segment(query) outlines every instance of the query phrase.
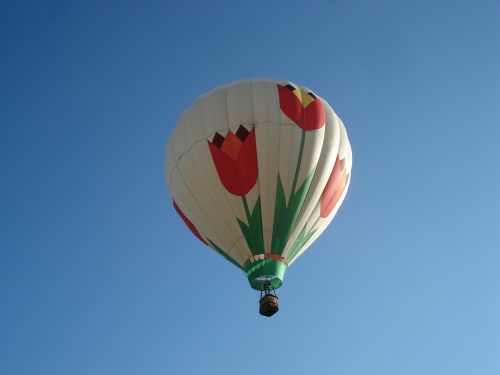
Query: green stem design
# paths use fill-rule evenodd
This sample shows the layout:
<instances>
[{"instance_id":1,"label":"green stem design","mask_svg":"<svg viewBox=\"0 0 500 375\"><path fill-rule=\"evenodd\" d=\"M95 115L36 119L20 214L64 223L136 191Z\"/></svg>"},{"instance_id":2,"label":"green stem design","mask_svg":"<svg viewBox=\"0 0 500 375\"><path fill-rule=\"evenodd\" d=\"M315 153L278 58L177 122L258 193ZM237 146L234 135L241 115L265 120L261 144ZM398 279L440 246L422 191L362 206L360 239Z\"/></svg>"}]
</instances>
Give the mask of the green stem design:
<instances>
[{"instance_id":1,"label":"green stem design","mask_svg":"<svg viewBox=\"0 0 500 375\"><path fill-rule=\"evenodd\" d=\"M271 249L272 253L282 255L291 232L294 227L303 204L312 180L315 171L313 170L299 188L290 197L287 204L284 190L281 178L278 173L275 209L274 216Z\"/></svg>"},{"instance_id":2,"label":"green stem design","mask_svg":"<svg viewBox=\"0 0 500 375\"><path fill-rule=\"evenodd\" d=\"M301 163L303 152L305 140L306 131L302 129L301 144L300 143L299 157L298 157L296 169L293 183L292 187L291 196L293 196L295 192L297 182L299 174Z\"/></svg>"},{"instance_id":3,"label":"green stem design","mask_svg":"<svg viewBox=\"0 0 500 375\"><path fill-rule=\"evenodd\" d=\"M246 197L246 195L245 195L241 197L243 198L242 199L246 215L247 219L247 221L250 225L251 219L250 221L251 217L250 210L249 211L248 203Z\"/></svg>"},{"instance_id":4,"label":"green stem design","mask_svg":"<svg viewBox=\"0 0 500 375\"><path fill-rule=\"evenodd\" d=\"M290 262L294 260L294 259L305 245L312 237L317 231L317 229L314 229L315 223L311 228L309 232L306 233L306 226L305 224L295 241L291 248L291 249L286 259Z\"/></svg>"},{"instance_id":5,"label":"green stem design","mask_svg":"<svg viewBox=\"0 0 500 375\"><path fill-rule=\"evenodd\" d=\"M311 227L311 230L316 226L319 221L321 217L322 216L318 216L318 217L315 221Z\"/></svg>"},{"instance_id":6,"label":"green stem design","mask_svg":"<svg viewBox=\"0 0 500 375\"><path fill-rule=\"evenodd\" d=\"M237 218L236 218L247 244L253 255L256 255L264 252L263 233L261 211L260 196L257 200L254 206L252 211L250 211L247 200L246 196L242 196L242 200L247 220L247 223Z\"/></svg>"}]
</instances>

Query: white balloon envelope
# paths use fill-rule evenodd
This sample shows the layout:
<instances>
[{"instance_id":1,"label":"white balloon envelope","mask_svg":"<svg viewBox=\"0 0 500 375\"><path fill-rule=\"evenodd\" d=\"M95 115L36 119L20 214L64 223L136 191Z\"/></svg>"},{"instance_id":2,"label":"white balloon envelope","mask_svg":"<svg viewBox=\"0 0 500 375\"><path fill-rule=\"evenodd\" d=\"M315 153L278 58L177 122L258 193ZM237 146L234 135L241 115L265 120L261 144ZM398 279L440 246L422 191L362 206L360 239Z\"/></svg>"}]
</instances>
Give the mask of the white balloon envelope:
<instances>
[{"instance_id":1,"label":"white balloon envelope","mask_svg":"<svg viewBox=\"0 0 500 375\"><path fill-rule=\"evenodd\" d=\"M180 117L168 143L165 171L168 187L175 208L186 224L199 239L247 274L249 282L254 289L267 291L281 286L286 269L306 250L325 229L335 216L346 194L349 185L352 165L352 153L344 125L326 101L308 89L286 81L256 79L240 81L219 87L197 99Z\"/></svg>"}]
</instances>

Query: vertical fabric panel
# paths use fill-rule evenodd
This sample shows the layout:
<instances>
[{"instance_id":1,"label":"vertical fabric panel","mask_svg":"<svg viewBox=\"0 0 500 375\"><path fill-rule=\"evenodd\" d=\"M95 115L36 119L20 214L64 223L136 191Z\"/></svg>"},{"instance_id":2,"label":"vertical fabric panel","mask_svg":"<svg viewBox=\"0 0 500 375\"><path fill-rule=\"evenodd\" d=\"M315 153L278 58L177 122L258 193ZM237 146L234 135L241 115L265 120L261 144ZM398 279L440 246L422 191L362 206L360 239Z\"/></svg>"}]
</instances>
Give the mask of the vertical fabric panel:
<instances>
[{"instance_id":1,"label":"vertical fabric panel","mask_svg":"<svg viewBox=\"0 0 500 375\"><path fill-rule=\"evenodd\" d=\"M345 127L338 117L335 115L336 118L339 125L340 137L339 150L337 156L337 161L344 161L344 166L345 174L349 176L347 183L340 197L335 206L328 216L324 218L320 216L321 197L314 210L314 212L309 219L306 225L306 232L312 233L311 237L299 251L288 259L290 265L291 264L306 251L311 244L316 240L332 221L340 207L347 193L350 182L350 177L352 165L352 154Z\"/></svg>"},{"instance_id":2,"label":"vertical fabric panel","mask_svg":"<svg viewBox=\"0 0 500 375\"><path fill-rule=\"evenodd\" d=\"M253 92L254 120L256 125L257 147L259 170L259 193L261 201L264 242L264 249L266 253L270 253L274 215L275 197L275 189L278 176L279 160L275 153L279 146L280 138L280 126L281 114L276 89L276 82L265 80L254 80L252 86L253 86Z\"/></svg>"},{"instance_id":3,"label":"vertical fabric panel","mask_svg":"<svg viewBox=\"0 0 500 375\"><path fill-rule=\"evenodd\" d=\"M291 251L296 244L297 239L307 223L313 215L315 220L319 215L319 210L317 215L312 214L319 201L320 197L327 182L336 160L338 154L340 139L340 134L339 123L336 116L331 108L326 101L322 100L326 115L324 140L322 146L318 147L321 153L318 160L315 173L310 188L294 230L283 255L288 258ZM306 234L311 228L306 228Z\"/></svg>"}]
</instances>

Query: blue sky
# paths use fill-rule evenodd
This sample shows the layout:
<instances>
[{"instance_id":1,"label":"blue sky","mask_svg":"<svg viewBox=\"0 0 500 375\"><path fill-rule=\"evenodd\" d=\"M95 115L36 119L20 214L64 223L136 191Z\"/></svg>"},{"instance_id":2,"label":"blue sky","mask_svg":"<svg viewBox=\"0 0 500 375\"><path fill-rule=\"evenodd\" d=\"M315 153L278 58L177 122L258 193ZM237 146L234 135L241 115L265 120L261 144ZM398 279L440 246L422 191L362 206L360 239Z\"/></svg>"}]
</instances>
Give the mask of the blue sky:
<instances>
[{"instance_id":1,"label":"blue sky","mask_svg":"<svg viewBox=\"0 0 500 375\"><path fill-rule=\"evenodd\" d=\"M107 374L254 374L261 371L292 374L395 375L492 375L500 373L500 197L500 72L500 5L497 1L261 2L106 2L12 2L0 2L0 149L1 183L0 216L0 373L8 375ZM337 219L310 250L287 273L284 286L279 290L281 311L269 320L257 314L257 294L248 286L245 275L199 243L184 226L171 206L162 173L165 145L179 114L199 95L222 83L253 77L287 79L309 87L328 100L346 124L354 154L351 188Z\"/></svg>"}]
</instances>

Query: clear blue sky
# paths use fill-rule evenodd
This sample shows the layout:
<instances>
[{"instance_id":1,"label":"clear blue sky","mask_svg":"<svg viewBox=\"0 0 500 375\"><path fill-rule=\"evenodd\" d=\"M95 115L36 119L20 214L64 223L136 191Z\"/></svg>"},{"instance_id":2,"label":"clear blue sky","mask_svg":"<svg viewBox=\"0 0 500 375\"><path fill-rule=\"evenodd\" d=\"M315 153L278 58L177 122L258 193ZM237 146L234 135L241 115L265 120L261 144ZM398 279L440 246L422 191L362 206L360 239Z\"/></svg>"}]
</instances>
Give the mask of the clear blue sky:
<instances>
[{"instance_id":1,"label":"clear blue sky","mask_svg":"<svg viewBox=\"0 0 500 375\"><path fill-rule=\"evenodd\" d=\"M1 1L0 6L0 190L0 373L5 375L250 374L435 375L495 375L500 373L500 4L496 1L409 1L269 2L210 3L115 1L50 2ZM199 95L220 84L254 76L285 79L310 87L330 102L346 124L355 156L350 191L334 224L290 270L280 291L281 311L270 320L257 315L257 293L249 288L245 276L193 237L172 209L162 173L166 141L179 114ZM190 270L178 267L179 262L192 265Z\"/></svg>"}]
</instances>

